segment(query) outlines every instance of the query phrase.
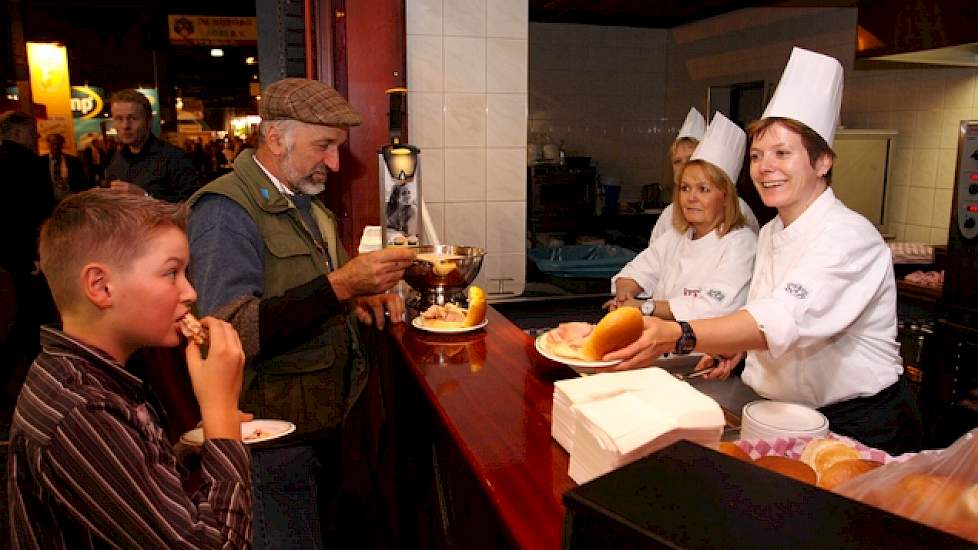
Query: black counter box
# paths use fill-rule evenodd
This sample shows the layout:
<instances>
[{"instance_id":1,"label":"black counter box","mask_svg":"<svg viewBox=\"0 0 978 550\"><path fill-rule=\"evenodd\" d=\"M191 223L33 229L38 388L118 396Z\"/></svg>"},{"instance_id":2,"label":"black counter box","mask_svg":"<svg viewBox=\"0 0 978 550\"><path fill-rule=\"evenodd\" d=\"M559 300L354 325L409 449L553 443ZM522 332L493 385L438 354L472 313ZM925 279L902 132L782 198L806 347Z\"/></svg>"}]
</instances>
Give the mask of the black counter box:
<instances>
[{"instance_id":1,"label":"black counter box","mask_svg":"<svg viewBox=\"0 0 978 550\"><path fill-rule=\"evenodd\" d=\"M791 549L892 548L975 548L973 544L949 534L754 466L690 442L681 441L650 456L567 492L564 496L566 511L563 539L564 549L699 548Z\"/></svg>"}]
</instances>

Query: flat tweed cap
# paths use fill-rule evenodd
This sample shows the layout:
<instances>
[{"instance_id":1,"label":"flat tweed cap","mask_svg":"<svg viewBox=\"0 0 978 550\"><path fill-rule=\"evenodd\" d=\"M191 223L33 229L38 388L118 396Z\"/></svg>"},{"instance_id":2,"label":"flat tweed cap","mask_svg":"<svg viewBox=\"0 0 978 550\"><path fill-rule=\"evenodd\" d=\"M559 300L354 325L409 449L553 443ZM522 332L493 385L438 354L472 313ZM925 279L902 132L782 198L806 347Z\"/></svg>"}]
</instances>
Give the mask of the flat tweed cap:
<instances>
[{"instance_id":1,"label":"flat tweed cap","mask_svg":"<svg viewBox=\"0 0 978 550\"><path fill-rule=\"evenodd\" d=\"M334 89L319 81L300 78L287 78L271 83L262 95L259 107L259 115L264 120L274 120L289 119L314 124L342 127L359 126L362 122L359 113Z\"/></svg>"}]
</instances>

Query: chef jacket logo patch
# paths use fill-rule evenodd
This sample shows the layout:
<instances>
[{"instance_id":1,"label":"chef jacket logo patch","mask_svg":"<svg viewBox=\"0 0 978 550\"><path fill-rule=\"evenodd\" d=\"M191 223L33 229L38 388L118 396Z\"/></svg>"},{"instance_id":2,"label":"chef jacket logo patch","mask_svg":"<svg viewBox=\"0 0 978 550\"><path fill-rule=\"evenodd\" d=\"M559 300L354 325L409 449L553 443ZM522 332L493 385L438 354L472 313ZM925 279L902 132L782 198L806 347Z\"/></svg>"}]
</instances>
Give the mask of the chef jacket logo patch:
<instances>
[{"instance_id":1,"label":"chef jacket logo patch","mask_svg":"<svg viewBox=\"0 0 978 550\"><path fill-rule=\"evenodd\" d=\"M725 294L721 290L715 289L709 289L706 294L720 304L725 298Z\"/></svg>"},{"instance_id":2,"label":"chef jacket logo patch","mask_svg":"<svg viewBox=\"0 0 978 550\"><path fill-rule=\"evenodd\" d=\"M797 283L788 283L785 288L785 291L790 295L794 297L799 299L803 299L807 298L808 292L803 286Z\"/></svg>"}]
</instances>

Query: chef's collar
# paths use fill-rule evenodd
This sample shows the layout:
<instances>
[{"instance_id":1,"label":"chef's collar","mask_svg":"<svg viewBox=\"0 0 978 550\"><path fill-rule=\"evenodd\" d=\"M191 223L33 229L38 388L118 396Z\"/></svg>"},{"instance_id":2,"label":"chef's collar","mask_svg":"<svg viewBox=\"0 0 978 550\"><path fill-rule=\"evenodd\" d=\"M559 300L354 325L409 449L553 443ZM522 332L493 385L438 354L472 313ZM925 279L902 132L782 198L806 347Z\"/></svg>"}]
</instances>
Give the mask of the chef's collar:
<instances>
[{"instance_id":1,"label":"chef's collar","mask_svg":"<svg viewBox=\"0 0 978 550\"><path fill-rule=\"evenodd\" d=\"M815 231L819 231L823 225L822 221L829 210L837 200L831 186L827 186L823 193L802 212L788 227L784 227L783 222L780 216L776 216L775 244L785 244L798 236L810 235Z\"/></svg>"}]
</instances>

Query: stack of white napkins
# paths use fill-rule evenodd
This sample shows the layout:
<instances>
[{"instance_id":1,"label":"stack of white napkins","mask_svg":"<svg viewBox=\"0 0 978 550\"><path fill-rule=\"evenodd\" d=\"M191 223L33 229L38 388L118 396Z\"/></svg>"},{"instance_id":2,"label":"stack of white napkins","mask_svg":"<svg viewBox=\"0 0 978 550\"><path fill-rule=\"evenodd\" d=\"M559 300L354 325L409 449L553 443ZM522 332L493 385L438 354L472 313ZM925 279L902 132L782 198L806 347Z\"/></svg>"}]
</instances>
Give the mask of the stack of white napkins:
<instances>
[{"instance_id":1,"label":"stack of white napkins","mask_svg":"<svg viewBox=\"0 0 978 550\"><path fill-rule=\"evenodd\" d=\"M552 435L570 454L569 476L577 483L583 483L643 457L680 439L685 439L708 445L718 443L724 424L723 413L717 403L685 382L678 380L660 368L654 368L603 374L555 382L552 418Z\"/></svg>"}]
</instances>

